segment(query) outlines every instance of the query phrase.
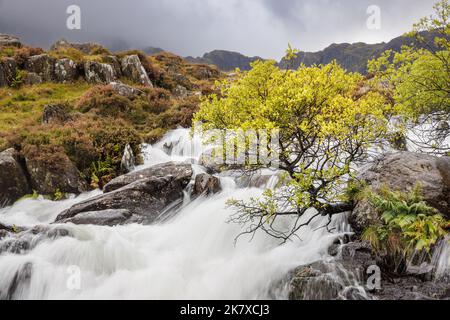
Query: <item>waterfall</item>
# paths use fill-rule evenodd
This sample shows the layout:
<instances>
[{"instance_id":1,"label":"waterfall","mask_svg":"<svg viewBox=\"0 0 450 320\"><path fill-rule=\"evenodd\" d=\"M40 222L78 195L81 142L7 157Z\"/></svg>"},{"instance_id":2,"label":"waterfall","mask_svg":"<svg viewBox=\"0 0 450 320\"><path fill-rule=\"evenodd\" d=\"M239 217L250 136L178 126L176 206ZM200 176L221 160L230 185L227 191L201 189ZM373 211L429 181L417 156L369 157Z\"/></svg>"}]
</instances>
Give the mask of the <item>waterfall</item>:
<instances>
[{"instance_id":1,"label":"waterfall","mask_svg":"<svg viewBox=\"0 0 450 320\"><path fill-rule=\"evenodd\" d=\"M328 233L325 229L314 230L325 221L318 221L309 228L302 229L299 240L282 245L276 240L260 232L250 242L250 237L243 237L235 243L235 238L242 231L241 226L226 222L233 211L224 205L229 198L247 199L261 195L263 188L252 188L238 187L232 176L220 175L223 190L214 196L198 198L192 201L187 195L182 207L171 219L149 226L135 224L112 227L85 225L60 225L52 224L58 213L78 202L100 193L98 190L66 200L55 202L42 198L21 200L12 206L0 210L0 222L31 227L36 225L51 230L62 227L70 235L65 237L51 237L32 241L33 245L27 250L19 252L5 251L0 254L0 298L25 299L236 299L287 298L287 291L282 289L273 292L274 284L280 283L293 268L322 259L327 256L327 248L340 235ZM202 151L201 143L197 137L190 137L189 130L180 129L169 133L155 146L146 145L143 148L146 163L140 168L170 161L197 160ZM3 239L0 243L0 249L6 245L11 239ZM267 185L275 185L274 177L267 180ZM71 285L74 276L78 276L78 285ZM196 174L204 169L194 164ZM283 221L289 226L290 219Z\"/></svg>"}]
</instances>

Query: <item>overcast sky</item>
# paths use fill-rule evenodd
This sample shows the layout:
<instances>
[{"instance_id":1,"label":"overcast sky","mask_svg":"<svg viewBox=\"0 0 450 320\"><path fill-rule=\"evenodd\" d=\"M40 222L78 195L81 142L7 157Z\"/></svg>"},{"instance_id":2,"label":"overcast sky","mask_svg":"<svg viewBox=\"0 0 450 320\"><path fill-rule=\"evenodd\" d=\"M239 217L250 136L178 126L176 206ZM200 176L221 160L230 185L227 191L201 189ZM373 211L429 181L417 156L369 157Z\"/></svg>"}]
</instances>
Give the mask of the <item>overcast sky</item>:
<instances>
[{"instance_id":1,"label":"overcast sky","mask_svg":"<svg viewBox=\"0 0 450 320\"><path fill-rule=\"evenodd\" d=\"M364 41L368 43L387 41L406 32L420 17L431 14L434 0L0 0L0 33L14 34L22 38L24 42L45 47L63 37L71 41L96 41L113 48L136 47L140 48L148 46L160 47L184 56L190 55L197 56L215 49L223 49L237 51L247 55L279 59L283 54L288 43L304 51L315 51L320 50L333 43ZM68 30L66 26L67 15L66 10L72 3L81 7L81 30ZM378 5L381 10L381 30L369 30L365 24L369 16L366 11L370 5Z\"/></svg>"}]
</instances>

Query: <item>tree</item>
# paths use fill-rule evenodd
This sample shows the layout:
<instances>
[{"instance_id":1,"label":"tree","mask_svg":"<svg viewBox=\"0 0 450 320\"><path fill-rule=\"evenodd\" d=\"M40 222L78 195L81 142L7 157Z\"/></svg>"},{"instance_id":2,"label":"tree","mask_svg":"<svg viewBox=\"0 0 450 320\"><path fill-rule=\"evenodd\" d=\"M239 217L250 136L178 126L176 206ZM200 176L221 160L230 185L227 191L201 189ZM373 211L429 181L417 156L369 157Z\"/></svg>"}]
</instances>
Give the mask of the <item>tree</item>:
<instances>
[{"instance_id":1,"label":"tree","mask_svg":"<svg viewBox=\"0 0 450 320\"><path fill-rule=\"evenodd\" d=\"M355 164L364 160L370 147L386 135L391 107L382 94L372 91L362 94L357 94L364 79L361 75L347 72L335 62L324 66L307 67L303 65L297 70L282 70L276 66L274 61L260 61L252 63L252 69L246 73L239 73L236 80L228 80L220 83L221 91L220 95L213 95L204 100L193 121L202 123L203 129L279 130L279 157L280 169L284 170L290 181L274 190L267 190L261 198L248 201L231 200L230 204L237 212L230 220L247 225L244 233L252 234L259 230L263 230L272 236L285 241L294 236L298 230L320 216L331 216L351 209L352 205L342 196L342 191L348 178L354 173ZM281 230L276 227L276 220L284 216L293 216L295 221L290 230ZM316 212L308 222L302 224L301 219L310 208L314 208ZM261 165L250 165L245 168L251 171Z\"/></svg>"},{"instance_id":2,"label":"tree","mask_svg":"<svg viewBox=\"0 0 450 320\"><path fill-rule=\"evenodd\" d=\"M421 19L419 23L415 24L412 32L408 33L407 36L414 37L424 49L417 49L411 46L404 46L399 54L387 50L379 59L369 62L369 71L377 76L373 80L374 86L380 83L389 84L384 88L392 93L396 108L403 116L405 121L411 123L410 129L416 129L416 140L412 141L416 143L421 150L430 149L434 152L443 153L450 151L445 141L450 135L450 127L448 123L450 119L450 23L450 5L448 0L441 0L434 6L435 12L432 16Z\"/></svg>"}]
</instances>

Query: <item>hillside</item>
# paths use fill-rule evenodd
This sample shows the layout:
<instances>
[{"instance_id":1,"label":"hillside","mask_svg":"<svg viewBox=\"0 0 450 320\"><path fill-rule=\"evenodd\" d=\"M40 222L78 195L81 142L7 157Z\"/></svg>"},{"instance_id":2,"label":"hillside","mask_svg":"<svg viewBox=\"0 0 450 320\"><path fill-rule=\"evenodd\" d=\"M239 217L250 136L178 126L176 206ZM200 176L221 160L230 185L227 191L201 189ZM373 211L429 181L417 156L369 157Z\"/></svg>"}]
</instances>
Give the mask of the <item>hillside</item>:
<instances>
[{"instance_id":1,"label":"hillside","mask_svg":"<svg viewBox=\"0 0 450 320\"><path fill-rule=\"evenodd\" d=\"M222 50L215 50L208 53L206 53L201 57L196 58L192 57L186 57L186 60L192 63L209 64L215 65L219 68L224 71L231 71L237 68L244 70L250 70L250 66L251 62L263 59L259 57L249 57L239 53L230 51Z\"/></svg>"},{"instance_id":2,"label":"hillside","mask_svg":"<svg viewBox=\"0 0 450 320\"><path fill-rule=\"evenodd\" d=\"M53 45L49 51L24 45L16 38L0 34L0 152L9 148L17 149L20 158L42 174L34 179L39 182L33 188L41 194L52 194L56 192L75 193L89 185L94 188L103 185L122 171L122 155L128 145L138 157L141 142L153 142L161 137L169 130L179 127L190 127L192 115L197 110L201 96L212 92L215 81L222 77L221 72L212 66L192 64L173 54L161 53L150 56L141 51L132 51L113 53L95 43L76 44L62 40ZM55 182L50 177L57 177L62 170L70 170L79 185L68 185L63 181Z\"/></svg>"}]
</instances>

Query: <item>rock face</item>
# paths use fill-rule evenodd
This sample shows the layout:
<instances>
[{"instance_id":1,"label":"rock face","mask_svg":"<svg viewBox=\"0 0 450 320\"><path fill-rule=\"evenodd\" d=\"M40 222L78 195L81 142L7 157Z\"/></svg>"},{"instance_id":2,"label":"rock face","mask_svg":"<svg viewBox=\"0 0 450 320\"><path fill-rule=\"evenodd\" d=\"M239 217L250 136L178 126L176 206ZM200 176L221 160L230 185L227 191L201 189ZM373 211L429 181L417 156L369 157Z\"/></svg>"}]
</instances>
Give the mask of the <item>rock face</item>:
<instances>
[{"instance_id":1,"label":"rock face","mask_svg":"<svg viewBox=\"0 0 450 320\"><path fill-rule=\"evenodd\" d=\"M209 195L214 194L220 192L221 188L220 182L219 178L213 176L208 174L200 174L195 177L195 181L193 190L192 194L195 196L204 195Z\"/></svg>"},{"instance_id":2,"label":"rock face","mask_svg":"<svg viewBox=\"0 0 450 320\"><path fill-rule=\"evenodd\" d=\"M378 161L362 170L358 178L360 180L365 181L376 190L384 186L387 186L394 190L404 191L408 191L415 187L417 183L421 184L424 200L430 205L437 209L448 218L450 218L450 157L443 157L439 158L423 154L407 152L400 152L387 155ZM366 201L360 201L356 206L350 218L351 226L358 232L362 232L365 228L379 219L377 214Z\"/></svg>"},{"instance_id":3,"label":"rock face","mask_svg":"<svg viewBox=\"0 0 450 320\"><path fill-rule=\"evenodd\" d=\"M143 93L143 92L135 88L124 84L118 81L114 82L112 82L109 84L113 90L117 92L119 94L126 97L131 97L139 95Z\"/></svg>"},{"instance_id":4,"label":"rock face","mask_svg":"<svg viewBox=\"0 0 450 320\"><path fill-rule=\"evenodd\" d=\"M42 120L44 124L47 124L58 123L62 124L70 120L71 118L70 116L65 109L65 107L60 105L46 105L44 108L43 114L43 118Z\"/></svg>"},{"instance_id":5,"label":"rock face","mask_svg":"<svg viewBox=\"0 0 450 320\"><path fill-rule=\"evenodd\" d=\"M19 38L12 36L4 34L0 34L0 47L5 46L12 46L20 48L22 45L19 39Z\"/></svg>"},{"instance_id":6,"label":"rock face","mask_svg":"<svg viewBox=\"0 0 450 320\"><path fill-rule=\"evenodd\" d=\"M77 215L72 218L69 218L60 222L77 224L80 225L85 225L89 224L94 225L113 226L122 224L126 222L132 215L130 211L125 209L120 209L116 210L105 210L92 212L88 212L82 213Z\"/></svg>"},{"instance_id":7,"label":"rock face","mask_svg":"<svg viewBox=\"0 0 450 320\"><path fill-rule=\"evenodd\" d=\"M13 149L9 149L0 153L0 207L14 202L23 196L30 193L31 190L28 183L25 172L19 162L17 152Z\"/></svg>"},{"instance_id":8,"label":"rock face","mask_svg":"<svg viewBox=\"0 0 450 320\"><path fill-rule=\"evenodd\" d=\"M121 171L124 173L128 173L132 171L134 169L136 161L135 157L130 145L127 145L125 148L123 156L121 162Z\"/></svg>"},{"instance_id":9,"label":"rock face","mask_svg":"<svg viewBox=\"0 0 450 320\"><path fill-rule=\"evenodd\" d=\"M163 213L167 207L182 200L184 188L189 184L193 173L190 165L169 163L128 174L115 179L105 187L105 194L92 198L80 203L61 213L57 218L56 222L76 221L82 221L102 225L111 223L111 221L122 224L135 222L144 223L152 223ZM84 215L79 218L80 213Z\"/></svg>"},{"instance_id":10,"label":"rock face","mask_svg":"<svg viewBox=\"0 0 450 320\"><path fill-rule=\"evenodd\" d=\"M297 268L293 273L289 286L289 298L292 300L364 300L369 298L361 284L365 283L367 276L366 270L370 265L375 265L375 261L370 248L366 243L349 243L339 247L335 253L336 259L328 261L321 261Z\"/></svg>"},{"instance_id":11,"label":"rock face","mask_svg":"<svg viewBox=\"0 0 450 320\"><path fill-rule=\"evenodd\" d=\"M10 58L3 58L5 59L0 59L0 87L4 87L11 86L16 76L17 65L14 59Z\"/></svg>"},{"instance_id":12,"label":"rock face","mask_svg":"<svg viewBox=\"0 0 450 320\"><path fill-rule=\"evenodd\" d=\"M111 65L105 63L101 63L93 61L87 61L84 65L85 77L86 81L91 83L104 84L109 84L117 79L116 73Z\"/></svg>"},{"instance_id":13,"label":"rock face","mask_svg":"<svg viewBox=\"0 0 450 320\"><path fill-rule=\"evenodd\" d=\"M143 179L152 178L161 178L169 176L173 176L176 180L180 180L186 185L188 184L193 174L192 167L190 164L178 163L172 162L167 163L158 165L138 171L134 172L115 178L104 187L104 192L107 193L119 189L132 183Z\"/></svg>"},{"instance_id":14,"label":"rock face","mask_svg":"<svg viewBox=\"0 0 450 320\"><path fill-rule=\"evenodd\" d=\"M133 81L141 84L147 86L153 86L148 76L137 55L131 55L123 58L121 62L121 69L124 76Z\"/></svg>"},{"instance_id":15,"label":"rock face","mask_svg":"<svg viewBox=\"0 0 450 320\"><path fill-rule=\"evenodd\" d=\"M25 64L25 70L29 72L37 74L41 77L42 81L47 82L53 81L55 78L55 71L56 59L45 54L40 54L42 55L38 55L30 57Z\"/></svg>"},{"instance_id":16,"label":"rock face","mask_svg":"<svg viewBox=\"0 0 450 320\"><path fill-rule=\"evenodd\" d=\"M28 72L23 80L25 85L31 85L40 84L43 82L41 77L37 74L32 72Z\"/></svg>"},{"instance_id":17,"label":"rock face","mask_svg":"<svg viewBox=\"0 0 450 320\"><path fill-rule=\"evenodd\" d=\"M55 79L53 79L57 82L63 83L72 82L77 80L79 75L78 68L77 64L73 61L69 59L60 59L62 60L57 60L55 64Z\"/></svg>"},{"instance_id":18,"label":"rock face","mask_svg":"<svg viewBox=\"0 0 450 320\"><path fill-rule=\"evenodd\" d=\"M52 195L58 190L63 193L78 194L88 190L86 183L81 177L79 172L75 165L74 165L67 156L62 163L58 163L58 169L49 167L41 161L29 159L25 157L27 170L29 174L32 189L37 191L39 194Z\"/></svg>"}]
</instances>

